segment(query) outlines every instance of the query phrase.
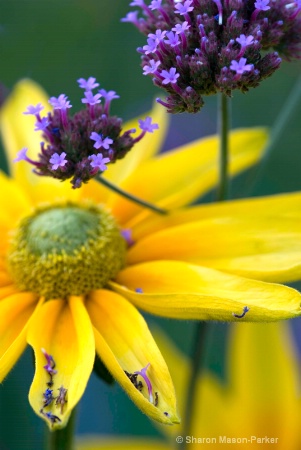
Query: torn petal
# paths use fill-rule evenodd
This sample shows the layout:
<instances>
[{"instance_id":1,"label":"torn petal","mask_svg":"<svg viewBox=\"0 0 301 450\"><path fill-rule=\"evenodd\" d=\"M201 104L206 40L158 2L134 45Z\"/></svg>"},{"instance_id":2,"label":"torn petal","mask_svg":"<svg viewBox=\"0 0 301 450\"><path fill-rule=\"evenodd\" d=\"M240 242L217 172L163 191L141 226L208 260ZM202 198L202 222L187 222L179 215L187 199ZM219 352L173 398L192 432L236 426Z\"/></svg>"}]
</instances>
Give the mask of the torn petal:
<instances>
[{"instance_id":1,"label":"torn petal","mask_svg":"<svg viewBox=\"0 0 301 450\"><path fill-rule=\"evenodd\" d=\"M87 301L86 306L94 326L95 339L97 353L113 375L140 409L150 417L162 423L170 424L179 422L176 411L176 402L174 389L167 366L142 316L128 301L116 293L105 290L101 290L92 292ZM141 373L145 375L141 378Z\"/></svg>"},{"instance_id":2,"label":"torn petal","mask_svg":"<svg viewBox=\"0 0 301 450\"><path fill-rule=\"evenodd\" d=\"M36 361L36 369L34 379L29 392L29 401L36 413L46 421L50 429L62 428L66 425L71 412L82 396L93 367L95 352L94 338L91 324L81 297L70 297L68 301L60 300L49 300L42 306L30 324L28 335L28 342L34 349Z\"/></svg>"}]
</instances>

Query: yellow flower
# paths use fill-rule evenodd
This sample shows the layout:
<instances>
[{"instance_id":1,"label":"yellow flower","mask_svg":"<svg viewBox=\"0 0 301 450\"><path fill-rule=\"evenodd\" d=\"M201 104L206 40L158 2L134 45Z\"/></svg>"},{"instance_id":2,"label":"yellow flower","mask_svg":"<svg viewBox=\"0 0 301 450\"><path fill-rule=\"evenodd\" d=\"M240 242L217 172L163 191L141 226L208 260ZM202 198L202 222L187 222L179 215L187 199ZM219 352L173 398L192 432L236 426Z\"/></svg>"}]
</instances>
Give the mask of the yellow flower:
<instances>
[{"instance_id":1,"label":"yellow flower","mask_svg":"<svg viewBox=\"0 0 301 450\"><path fill-rule=\"evenodd\" d=\"M301 408L299 386L299 371L297 356L289 326L283 323L275 324L235 324L231 331L227 349L226 376L224 382L209 372L199 377L191 431L189 436L183 437L181 426L160 428L162 432L168 436L171 445L162 440L155 441L130 438L123 439L94 437L79 439L76 450L120 450L145 448L165 450L175 448L177 435L184 438L190 450L219 448L231 449L237 446L241 449L268 448L279 448L287 450L299 450L301 445L300 430ZM178 395L180 413L184 409L185 398L190 368L189 362L162 333L154 333L165 359L169 365Z\"/></svg>"},{"instance_id":2,"label":"yellow flower","mask_svg":"<svg viewBox=\"0 0 301 450\"><path fill-rule=\"evenodd\" d=\"M19 357L28 341L35 351L36 371L29 395L30 403L38 415L45 419L51 429L65 426L72 409L82 396L93 367L95 350L112 374L142 411L154 419L167 424L178 423L173 385L166 365L144 320L135 307L166 317L201 319L266 321L294 317L300 314L300 293L290 288L260 280L282 281L299 278L300 274L299 196L295 195L181 209L167 217L159 217L114 194L95 182L84 185L82 189L72 190L70 185L32 175L26 163L11 165L12 180L1 173L0 226L0 381L4 378ZM106 176L126 190L166 208L180 208L200 196L216 182L217 137L209 137L160 156L154 156L160 147L166 126L162 110L157 106L152 115L161 125L161 133L147 136L128 156L111 167ZM45 94L31 81L22 81L4 105L1 116L1 128L10 165L22 145L38 149L40 137L33 133L22 115L28 104L46 103ZM231 133L231 174L235 173L258 161L266 140L266 131L262 129L244 130ZM127 235L128 247L122 235ZM256 211L256 221L251 215Z\"/></svg>"}]
</instances>

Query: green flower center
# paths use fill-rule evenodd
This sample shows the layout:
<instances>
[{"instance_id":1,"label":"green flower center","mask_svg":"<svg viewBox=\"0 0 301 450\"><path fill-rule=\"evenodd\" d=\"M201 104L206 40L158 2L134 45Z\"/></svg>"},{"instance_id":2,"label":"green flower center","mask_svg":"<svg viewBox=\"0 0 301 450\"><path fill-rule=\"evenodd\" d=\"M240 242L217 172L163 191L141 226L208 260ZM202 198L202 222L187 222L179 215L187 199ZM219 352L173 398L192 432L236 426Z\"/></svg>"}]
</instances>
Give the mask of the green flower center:
<instances>
[{"instance_id":1,"label":"green flower center","mask_svg":"<svg viewBox=\"0 0 301 450\"><path fill-rule=\"evenodd\" d=\"M34 292L48 299L53 298L64 298L69 295L84 295L92 290L99 289L105 286L109 280L114 278L125 263L126 244L114 219L110 214L100 207L93 205L76 205L70 203L37 210L33 215L23 219L13 238L12 244L9 252L8 261L10 273L19 289Z\"/></svg>"}]
</instances>

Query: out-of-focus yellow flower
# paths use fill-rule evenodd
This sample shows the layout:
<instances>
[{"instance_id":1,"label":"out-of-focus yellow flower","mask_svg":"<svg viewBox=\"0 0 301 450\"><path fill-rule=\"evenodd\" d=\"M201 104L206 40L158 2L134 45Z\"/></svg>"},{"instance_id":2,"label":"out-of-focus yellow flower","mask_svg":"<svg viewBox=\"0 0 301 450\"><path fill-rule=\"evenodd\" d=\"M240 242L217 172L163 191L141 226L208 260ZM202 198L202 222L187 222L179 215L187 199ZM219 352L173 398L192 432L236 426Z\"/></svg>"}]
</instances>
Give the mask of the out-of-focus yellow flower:
<instances>
[{"instance_id":1,"label":"out-of-focus yellow flower","mask_svg":"<svg viewBox=\"0 0 301 450\"><path fill-rule=\"evenodd\" d=\"M193 419L190 436L183 436L181 425L172 428L160 427L162 431L170 441L153 442L145 438L145 443L133 439L111 438L102 439L96 437L79 440L76 450L99 450L154 449L166 450L178 447L175 439L179 436L186 440L187 449L196 450L200 448L213 449L232 449L236 447L244 450L265 448L272 449L299 450L301 446L300 426L301 414L300 389L300 370L289 326L283 323L275 324L235 324L232 329L227 349L226 380L222 381L211 373L207 372L198 381ZM156 339L169 366L176 388L180 412L183 412L190 367L188 360L161 334L155 333Z\"/></svg>"},{"instance_id":2,"label":"out-of-focus yellow flower","mask_svg":"<svg viewBox=\"0 0 301 450\"><path fill-rule=\"evenodd\" d=\"M106 366L136 404L152 418L167 424L178 422L173 385L166 365L144 320L135 307L163 316L187 319L248 320L275 320L300 315L300 294L292 289L260 280L283 281L301 276L300 251L297 237L299 232L300 197L295 195L183 209L161 218L120 197L93 181L74 191L68 184L31 175L27 164L19 163L11 167L13 178L0 174L0 227L2 239L0 245L0 380L4 378L19 357L28 341L35 351L36 370L29 396L32 407L53 428L65 426L72 409L83 394L93 366L96 351ZM123 188L163 207L182 207L198 197L215 184L216 178L217 137L210 137L156 157L167 125L159 107L151 113L155 121L161 123L161 132L147 137L124 159L111 168L106 176ZM39 136L31 132L21 113L28 105L39 102L46 104L44 93L31 81L22 81L3 107L0 122L9 163L23 145L38 149ZM235 131L231 135L231 172L235 173L257 161L266 141L266 131L261 129ZM288 214L284 207L285 201L292 205ZM251 209L257 213L256 221L252 218Z\"/></svg>"}]
</instances>

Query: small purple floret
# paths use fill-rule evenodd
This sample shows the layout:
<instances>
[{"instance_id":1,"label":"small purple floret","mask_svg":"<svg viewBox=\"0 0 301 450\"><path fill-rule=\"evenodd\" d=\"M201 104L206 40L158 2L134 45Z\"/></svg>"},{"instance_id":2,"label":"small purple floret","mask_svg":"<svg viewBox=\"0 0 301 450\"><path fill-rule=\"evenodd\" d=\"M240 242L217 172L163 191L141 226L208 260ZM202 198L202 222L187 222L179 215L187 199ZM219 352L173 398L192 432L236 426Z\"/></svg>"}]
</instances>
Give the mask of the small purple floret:
<instances>
[{"instance_id":1,"label":"small purple floret","mask_svg":"<svg viewBox=\"0 0 301 450\"><path fill-rule=\"evenodd\" d=\"M147 55L151 53L155 53L155 52L157 49L157 40L150 38L148 38L147 41L147 45L143 46L144 53Z\"/></svg>"},{"instance_id":2,"label":"small purple floret","mask_svg":"<svg viewBox=\"0 0 301 450\"><path fill-rule=\"evenodd\" d=\"M95 132L92 132L89 138L95 141L94 148L98 149L102 147L103 148L107 150L111 147L109 146L113 143L113 139L106 137L104 140L102 135Z\"/></svg>"},{"instance_id":3,"label":"small purple floret","mask_svg":"<svg viewBox=\"0 0 301 450\"><path fill-rule=\"evenodd\" d=\"M160 9L162 6L162 0L152 0L150 6L149 6L151 10L153 10Z\"/></svg>"},{"instance_id":4,"label":"small purple floret","mask_svg":"<svg viewBox=\"0 0 301 450\"><path fill-rule=\"evenodd\" d=\"M92 155L87 158L91 161L91 167L96 168L103 172L103 171L107 170L107 168L106 164L110 162L110 159L108 158L104 158L102 154L100 153L96 154L98 155Z\"/></svg>"},{"instance_id":5,"label":"small purple floret","mask_svg":"<svg viewBox=\"0 0 301 450\"><path fill-rule=\"evenodd\" d=\"M49 99L49 103L53 106L54 109L65 110L72 107L72 106L66 95L62 94L58 96L60 97L52 97Z\"/></svg>"},{"instance_id":6,"label":"small purple floret","mask_svg":"<svg viewBox=\"0 0 301 450\"><path fill-rule=\"evenodd\" d=\"M246 47L253 44L254 40L254 37L252 35L246 36L243 34L241 34L239 38L236 39L236 43L237 41L242 47Z\"/></svg>"},{"instance_id":7,"label":"small purple floret","mask_svg":"<svg viewBox=\"0 0 301 450\"><path fill-rule=\"evenodd\" d=\"M143 68L143 75L154 74L157 70L161 63L160 61L156 61L153 59L149 61L149 65L145 65Z\"/></svg>"},{"instance_id":8,"label":"small purple floret","mask_svg":"<svg viewBox=\"0 0 301 450\"><path fill-rule=\"evenodd\" d=\"M138 11L132 11L134 12L129 12L125 17L121 19L121 22L127 22L135 24L139 23L138 22Z\"/></svg>"},{"instance_id":9,"label":"small purple floret","mask_svg":"<svg viewBox=\"0 0 301 450\"><path fill-rule=\"evenodd\" d=\"M181 34L183 32L188 31L188 30L191 26L189 25L187 21L185 21L181 24L177 24L171 29L177 34Z\"/></svg>"},{"instance_id":10,"label":"small purple floret","mask_svg":"<svg viewBox=\"0 0 301 450\"><path fill-rule=\"evenodd\" d=\"M67 162L68 162L66 158L65 160L66 154L67 153L63 152L59 155L58 153L54 153L49 160L50 164L52 164L52 170L56 170L60 167L64 167Z\"/></svg>"},{"instance_id":11,"label":"small purple floret","mask_svg":"<svg viewBox=\"0 0 301 450\"><path fill-rule=\"evenodd\" d=\"M193 0L187 0L183 3L185 4L179 3L175 6L176 10L175 13L177 13L181 15L185 15L192 11L193 11L194 7L192 5L191 7L192 1Z\"/></svg>"},{"instance_id":12,"label":"small purple floret","mask_svg":"<svg viewBox=\"0 0 301 450\"><path fill-rule=\"evenodd\" d=\"M77 81L79 85L79 87L84 89L87 91L91 91L95 88L99 86L99 83L96 82L96 78L92 77L89 77L87 81L83 78L78 79Z\"/></svg>"},{"instance_id":13,"label":"small purple floret","mask_svg":"<svg viewBox=\"0 0 301 450\"><path fill-rule=\"evenodd\" d=\"M47 361L47 365L43 366L43 368L49 373L47 374L53 375L57 373L57 370L54 370L55 364L53 357L47 353L45 349L42 348L41 350L45 357Z\"/></svg>"},{"instance_id":14,"label":"small purple floret","mask_svg":"<svg viewBox=\"0 0 301 450\"><path fill-rule=\"evenodd\" d=\"M173 67L168 70L170 71L164 70L160 73L163 78L162 84L165 85L169 84L169 83L173 84L177 83L177 79L178 79L180 75L177 73L176 68Z\"/></svg>"},{"instance_id":15,"label":"small purple floret","mask_svg":"<svg viewBox=\"0 0 301 450\"><path fill-rule=\"evenodd\" d=\"M129 247L133 245L134 245L135 242L132 237L132 230L128 229L122 229L120 233L121 233L122 237L124 238L126 242Z\"/></svg>"},{"instance_id":16,"label":"small purple floret","mask_svg":"<svg viewBox=\"0 0 301 450\"><path fill-rule=\"evenodd\" d=\"M81 100L82 102L82 103L91 105L92 106L100 103L101 94L100 93L93 95L94 94L90 91L86 91L84 94L85 96L86 97Z\"/></svg>"},{"instance_id":17,"label":"small purple floret","mask_svg":"<svg viewBox=\"0 0 301 450\"><path fill-rule=\"evenodd\" d=\"M167 32L166 35L167 39L164 40L164 42L172 47L174 47L178 46L181 42L179 38L178 34L174 33L171 31L169 32Z\"/></svg>"},{"instance_id":18,"label":"small purple floret","mask_svg":"<svg viewBox=\"0 0 301 450\"><path fill-rule=\"evenodd\" d=\"M148 116L148 117L145 118L145 120L140 119L138 120L140 129L145 132L153 133L154 130L159 128L159 125L155 123L152 123L152 118Z\"/></svg>"},{"instance_id":19,"label":"small purple floret","mask_svg":"<svg viewBox=\"0 0 301 450\"><path fill-rule=\"evenodd\" d=\"M27 158L27 153L28 149L27 147L23 147L17 154L16 158L12 161L15 162L19 162L25 160L26 162Z\"/></svg>"},{"instance_id":20,"label":"small purple floret","mask_svg":"<svg viewBox=\"0 0 301 450\"><path fill-rule=\"evenodd\" d=\"M247 60L246 58L240 58L239 62L235 61L236 60L231 61L230 69L234 71L238 74L243 74L244 72L248 72L253 70L254 67L253 64L246 64Z\"/></svg>"},{"instance_id":21,"label":"small purple floret","mask_svg":"<svg viewBox=\"0 0 301 450\"><path fill-rule=\"evenodd\" d=\"M36 106L30 105L27 107L27 111L23 112L23 114L28 115L38 115L44 108L41 103L38 103Z\"/></svg>"},{"instance_id":22,"label":"small purple floret","mask_svg":"<svg viewBox=\"0 0 301 450\"><path fill-rule=\"evenodd\" d=\"M255 8L262 11L266 11L270 9L269 2L271 0L257 0L254 4Z\"/></svg>"},{"instance_id":23,"label":"small purple floret","mask_svg":"<svg viewBox=\"0 0 301 450\"><path fill-rule=\"evenodd\" d=\"M130 6L139 6L141 7L145 5L144 0L133 0L130 4Z\"/></svg>"},{"instance_id":24,"label":"small purple floret","mask_svg":"<svg viewBox=\"0 0 301 450\"><path fill-rule=\"evenodd\" d=\"M139 371L133 372L136 374L140 375L144 380L146 384L148 389L149 399L150 402L153 403L153 396L152 389L152 385L150 380L146 374L146 372L150 365L150 363L149 362L146 366Z\"/></svg>"},{"instance_id":25,"label":"small purple floret","mask_svg":"<svg viewBox=\"0 0 301 450\"><path fill-rule=\"evenodd\" d=\"M40 121L38 120L35 124L34 132L35 131L43 131L47 128L50 123L47 117L43 117Z\"/></svg>"},{"instance_id":26,"label":"small purple floret","mask_svg":"<svg viewBox=\"0 0 301 450\"><path fill-rule=\"evenodd\" d=\"M112 90L108 91L105 90L105 89L101 89L98 91L105 100L106 101L112 101L114 99L119 99L120 97L120 96L116 94L116 92Z\"/></svg>"}]
</instances>

